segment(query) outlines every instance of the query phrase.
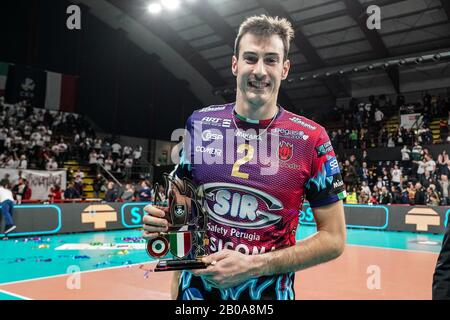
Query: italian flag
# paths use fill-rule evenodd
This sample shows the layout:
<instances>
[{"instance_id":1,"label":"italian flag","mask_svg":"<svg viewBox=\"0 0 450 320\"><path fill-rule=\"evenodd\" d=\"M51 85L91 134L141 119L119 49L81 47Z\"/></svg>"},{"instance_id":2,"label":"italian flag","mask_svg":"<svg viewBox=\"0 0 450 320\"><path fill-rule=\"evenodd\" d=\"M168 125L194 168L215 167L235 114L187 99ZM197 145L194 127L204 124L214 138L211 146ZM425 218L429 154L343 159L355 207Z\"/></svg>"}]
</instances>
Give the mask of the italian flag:
<instances>
[{"instance_id":1,"label":"italian flag","mask_svg":"<svg viewBox=\"0 0 450 320\"><path fill-rule=\"evenodd\" d=\"M182 258L188 255L191 250L192 244L192 233L190 232L179 232L175 233L170 233L169 236L170 248L170 252L177 257Z\"/></svg>"},{"instance_id":2,"label":"italian flag","mask_svg":"<svg viewBox=\"0 0 450 320\"><path fill-rule=\"evenodd\" d=\"M7 63L0 62L0 96L4 96L5 95L5 91L7 76L8 74L9 64Z\"/></svg>"},{"instance_id":3,"label":"italian flag","mask_svg":"<svg viewBox=\"0 0 450 320\"><path fill-rule=\"evenodd\" d=\"M46 109L63 111L64 112L74 112L75 110L77 77L48 71L47 74L46 92L45 107Z\"/></svg>"}]
</instances>

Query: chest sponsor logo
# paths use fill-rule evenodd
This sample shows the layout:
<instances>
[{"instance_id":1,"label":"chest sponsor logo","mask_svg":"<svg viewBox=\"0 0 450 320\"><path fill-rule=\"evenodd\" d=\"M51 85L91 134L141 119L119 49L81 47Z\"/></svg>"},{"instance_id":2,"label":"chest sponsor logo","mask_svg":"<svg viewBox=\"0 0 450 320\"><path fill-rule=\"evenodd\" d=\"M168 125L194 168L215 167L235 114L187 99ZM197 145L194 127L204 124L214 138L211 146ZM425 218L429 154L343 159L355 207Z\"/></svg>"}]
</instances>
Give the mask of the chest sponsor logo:
<instances>
[{"instance_id":1,"label":"chest sponsor logo","mask_svg":"<svg viewBox=\"0 0 450 320\"><path fill-rule=\"evenodd\" d=\"M289 119L291 121L302 126L311 130L316 130L317 127L305 122L299 118L295 117L293 117Z\"/></svg>"},{"instance_id":2,"label":"chest sponsor logo","mask_svg":"<svg viewBox=\"0 0 450 320\"><path fill-rule=\"evenodd\" d=\"M284 141L281 141L279 145L278 156L280 160L285 162L290 160L292 158L293 152L293 145L292 143L288 143Z\"/></svg>"},{"instance_id":3,"label":"chest sponsor logo","mask_svg":"<svg viewBox=\"0 0 450 320\"><path fill-rule=\"evenodd\" d=\"M210 117L205 117L201 119L202 124L206 124L214 126L224 127L225 128L229 128L231 125L231 119L226 119Z\"/></svg>"},{"instance_id":4,"label":"chest sponsor logo","mask_svg":"<svg viewBox=\"0 0 450 320\"><path fill-rule=\"evenodd\" d=\"M304 133L304 131L299 131L286 129L280 128L276 128L271 132L278 134L282 136L305 141L309 139L309 136Z\"/></svg>"},{"instance_id":5,"label":"chest sponsor logo","mask_svg":"<svg viewBox=\"0 0 450 320\"><path fill-rule=\"evenodd\" d=\"M198 111L202 113L206 112L221 111L225 109L225 106L222 106L218 107L207 107L200 110Z\"/></svg>"},{"instance_id":6,"label":"chest sponsor logo","mask_svg":"<svg viewBox=\"0 0 450 320\"><path fill-rule=\"evenodd\" d=\"M205 130L207 131L202 132L202 140L206 142L212 141L215 140L223 140L223 135L219 133L215 133L210 130Z\"/></svg>"},{"instance_id":7,"label":"chest sponsor logo","mask_svg":"<svg viewBox=\"0 0 450 320\"><path fill-rule=\"evenodd\" d=\"M276 224L281 220L281 216L272 212L282 210L283 206L280 200L264 192L250 187L229 183L207 183L202 186L204 194L204 204L210 219L218 223L228 226L249 229L261 229Z\"/></svg>"},{"instance_id":8,"label":"chest sponsor logo","mask_svg":"<svg viewBox=\"0 0 450 320\"><path fill-rule=\"evenodd\" d=\"M334 150L333 149L331 142L332 141L328 141L323 144L317 147L316 148L317 154L319 157L324 155Z\"/></svg>"},{"instance_id":9,"label":"chest sponsor logo","mask_svg":"<svg viewBox=\"0 0 450 320\"><path fill-rule=\"evenodd\" d=\"M211 155L222 156L222 152L223 150L216 148L209 147L197 146L195 150L197 152L210 154Z\"/></svg>"},{"instance_id":10,"label":"chest sponsor logo","mask_svg":"<svg viewBox=\"0 0 450 320\"><path fill-rule=\"evenodd\" d=\"M238 130L235 135L237 137L242 138L248 141L252 140L256 140L261 141L261 136L257 135L259 134L251 133L247 132Z\"/></svg>"}]
</instances>

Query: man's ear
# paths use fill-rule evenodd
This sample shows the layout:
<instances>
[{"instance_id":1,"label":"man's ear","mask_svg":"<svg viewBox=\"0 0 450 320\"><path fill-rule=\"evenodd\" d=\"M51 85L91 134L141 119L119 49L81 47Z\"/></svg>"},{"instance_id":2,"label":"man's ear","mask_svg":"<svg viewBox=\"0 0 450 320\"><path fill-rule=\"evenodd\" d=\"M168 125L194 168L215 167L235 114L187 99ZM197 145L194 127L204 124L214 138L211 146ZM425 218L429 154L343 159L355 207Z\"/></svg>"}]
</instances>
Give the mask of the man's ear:
<instances>
[{"instance_id":1,"label":"man's ear","mask_svg":"<svg viewBox=\"0 0 450 320\"><path fill-rule=\"evenodd\" d=\"M234 76L237 76L237 68L238 60L234 54L232 57L232 72Z\"/></svg>"},{"instance_id":2,"label":"man's ear","mask_svg":"<svg viewBox=\"0 0 450 320\"><path fill-rule=\"evenodd\" d=\"M287 60L283 63L282 80L285 80L287 77L289 73L290 67L291 64L289 59Z\"/></svg>"}]
</instances>

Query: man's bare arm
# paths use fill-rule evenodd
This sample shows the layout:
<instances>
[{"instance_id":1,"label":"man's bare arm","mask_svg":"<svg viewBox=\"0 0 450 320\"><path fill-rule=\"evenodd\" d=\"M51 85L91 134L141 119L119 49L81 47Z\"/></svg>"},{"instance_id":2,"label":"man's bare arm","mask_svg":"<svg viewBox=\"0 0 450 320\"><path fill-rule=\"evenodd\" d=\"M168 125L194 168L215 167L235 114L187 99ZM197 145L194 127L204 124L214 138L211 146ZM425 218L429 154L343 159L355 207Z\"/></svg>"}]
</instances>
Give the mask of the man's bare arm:
<instances>
[{"instance_id":1,"label":"man's bare arm","mask_svg":"<svg viewBox=\"0 0 450 320\"><path fill-rule=\"evenodd\" d=\"M181 275L181 271L174 271L173 274L171 286L171 298L172 300L176 300L178 295L179 285L179 279Z\"/></svg>"},{"instance_id":2,"label":"man's bare arm","mask_svg":"<svg viewBox=\"0 0 450 320\"><path fill-rule=\"evenodd\" d=\"M342 201L340 201L329 205L313 209L313 213L317 224L317 233L303 240L297 242L295 246L259 255L251 256L252 266L250 273L251 277L256 277L275 274L293 272L311 267L334 259L340 256L344 251L346 239L346 232L344 211Z\"/></svg>"}]
</instances>

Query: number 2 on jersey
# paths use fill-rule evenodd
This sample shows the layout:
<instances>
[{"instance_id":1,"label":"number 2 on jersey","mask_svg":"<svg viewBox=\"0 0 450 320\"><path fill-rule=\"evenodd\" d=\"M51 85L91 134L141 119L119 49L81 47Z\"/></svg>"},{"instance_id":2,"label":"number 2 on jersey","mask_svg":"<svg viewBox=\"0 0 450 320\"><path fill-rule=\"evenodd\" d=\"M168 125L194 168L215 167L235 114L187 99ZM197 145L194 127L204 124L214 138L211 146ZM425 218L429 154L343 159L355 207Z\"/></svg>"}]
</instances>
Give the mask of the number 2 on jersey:
<instances>
[{"instance_id":1,"label":"number 2 on jersey","mask_svg":"<svg viewBox=\"0 0 450 320\"><path fill-rule=\"evenodd\" d=\"M240 144L237 150L238 155L247 151L247 154L242 158L237 160L233 166L232 172L231 176L241 178L243 179L247 179L249 178L249 174L240 172L239 170L241 165L242 165L252 160L254 156L254 147L250 145L246 144Z\"/></svg>"}]
</instances>

